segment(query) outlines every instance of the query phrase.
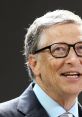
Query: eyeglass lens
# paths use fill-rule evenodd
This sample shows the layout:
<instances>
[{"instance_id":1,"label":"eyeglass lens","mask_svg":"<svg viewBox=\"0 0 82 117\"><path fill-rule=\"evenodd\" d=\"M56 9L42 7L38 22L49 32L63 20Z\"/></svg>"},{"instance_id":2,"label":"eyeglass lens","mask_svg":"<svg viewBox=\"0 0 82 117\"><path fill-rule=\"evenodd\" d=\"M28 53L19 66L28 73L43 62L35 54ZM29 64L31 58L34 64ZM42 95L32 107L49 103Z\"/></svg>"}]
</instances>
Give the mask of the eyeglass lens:
<instances>
[{"instance_id":1,"label":"eyeglass lens","mask_svg":"<svg viewBox=\"0 0 82 117\"><path fill-rule=\"evenodd\" d=\"M73 48L77 55L82 57L82 42L78 42L78 43L71 45L72 44L62 43L56 43L51 46L51 52L52 56L57 57L55 58L59 58L67 56L69 52L70 48L70 47L74 47Z\"/></svg>"}]
</instances>

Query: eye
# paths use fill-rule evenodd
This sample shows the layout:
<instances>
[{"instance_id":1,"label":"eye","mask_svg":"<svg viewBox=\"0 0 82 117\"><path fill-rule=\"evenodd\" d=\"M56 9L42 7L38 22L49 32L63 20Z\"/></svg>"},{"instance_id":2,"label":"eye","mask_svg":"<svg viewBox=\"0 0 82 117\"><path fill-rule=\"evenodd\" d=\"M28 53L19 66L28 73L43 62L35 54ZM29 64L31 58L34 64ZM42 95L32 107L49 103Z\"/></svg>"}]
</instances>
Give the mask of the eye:
<instances>
[{"instance_id":1,"label":"eye","mask_svg":"<svg viewBox=\"0 0 82 117\"><path fill-rule=\"evenodd\" d=\"M65 52L66 50L66 48L61 46L56 47L52 48L52 52L56 52L54 53L59 52Z\"/></svg>"},{"instance_id":2,"label":"eye","mask_svg":"<svg viewBox=\"0 0 82 117\"><path fill-rule=\"evenodd\" d=\"M82 45L81 45L76 48L78 49L82 49Z\"/></svg>"},{"instance_id":3,"label":"eye","mask_svg":"<svg viewBox=\"0 0 82 117\"><path fill-rule=\"evenodd\" d=\"M66 49L63 47L59 47L55 48L55 51L64 51Z\"/></svg>"},{"instance_id":4,"label":"eye","mask_svg":"<svg viewBox=\"0 0 82 117\"><path fill-rule=\"evenodd\" d=\"M76 51L81 52L82 52L82 45L80 45L76 47Z\"/></svg>"}]
</instances>

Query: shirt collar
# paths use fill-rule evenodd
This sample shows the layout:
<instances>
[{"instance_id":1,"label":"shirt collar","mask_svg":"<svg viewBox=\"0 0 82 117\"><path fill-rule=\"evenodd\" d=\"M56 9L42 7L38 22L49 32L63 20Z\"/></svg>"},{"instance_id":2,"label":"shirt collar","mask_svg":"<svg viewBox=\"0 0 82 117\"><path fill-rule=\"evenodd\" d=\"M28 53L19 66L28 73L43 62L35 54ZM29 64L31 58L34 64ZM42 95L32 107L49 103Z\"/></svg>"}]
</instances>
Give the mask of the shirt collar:
<instances>
[{"instance_id":1,"label":"shirt collar","mask_svg":"<svg viewBox=\"0 0 82 117\"><path fill-rule=\"evenodd\" d=\"M50 117L56 117L66 112L66 110L60 105L50 97L42 90L38 84L35 84L34 88L33 89L34 92L39 101L43 107L47 112L49 116ZM69 111L71 113L76 117L78 117L78 101L76 100L75 104L73 106Z\"/></svg>"}]
</instances>

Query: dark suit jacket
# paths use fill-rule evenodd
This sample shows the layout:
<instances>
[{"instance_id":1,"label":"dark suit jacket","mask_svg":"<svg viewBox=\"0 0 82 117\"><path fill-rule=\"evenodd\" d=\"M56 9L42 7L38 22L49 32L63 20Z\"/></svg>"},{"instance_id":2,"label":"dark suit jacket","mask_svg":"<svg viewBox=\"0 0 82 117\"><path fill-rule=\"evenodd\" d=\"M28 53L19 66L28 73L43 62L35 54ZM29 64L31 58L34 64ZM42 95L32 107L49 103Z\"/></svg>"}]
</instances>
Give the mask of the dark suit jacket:
<instances>
[{"instance_id":1,"label":"dark suit jacket","mask_svg":"<svg viewBox=\"0 0 82 117\"><path fill-rule=\"evenodd\" d=\"M32 89L33 85L34 86L33 82L25 91L22 95L15 99L5 102L0 104L0 117L49 117L47 114L47 112L45 110L38 101ZM79 107L78 105L79 111L79 117L82 117L82 108L78 103Z\"/></svg>"}]
</instances>

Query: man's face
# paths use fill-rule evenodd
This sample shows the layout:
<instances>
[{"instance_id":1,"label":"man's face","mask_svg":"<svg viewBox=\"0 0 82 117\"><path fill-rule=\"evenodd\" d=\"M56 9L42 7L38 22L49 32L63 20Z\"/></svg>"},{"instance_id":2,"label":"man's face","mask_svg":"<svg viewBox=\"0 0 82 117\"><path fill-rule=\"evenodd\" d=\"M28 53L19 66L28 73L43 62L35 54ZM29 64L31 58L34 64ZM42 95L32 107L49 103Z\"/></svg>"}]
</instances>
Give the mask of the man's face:
<instances>
[{"instance_id":1,"label":"man's face","mask_svg":"<svg viewBox=\"0 0 82 117\"><path fill-rule=\"evenodd\" d=\"M59 96L74 95L78 95L81 90L82 92L82 57L78 57L75 52L73 48L71 48L67 57L63 58L57 58L53 57L48 49L40 52L40 53L36 54L38 55L37 59L37 63L38 67L36 65L35 69L37 69L38 73L38 75L34 74L36 75L36 81L48 95L51 95L53 97L55 95L57 99ZM40 43L39 44L39 48L45 47L54 43L64 42L69 44L73 44L78 42L81 41L82 37L82 32L80 26L72 23L70 23L68 24L56 25L43 30ZM78 73L80 73L79 77L78 74ZM37 77L38 76L40 77Z\"/></svg>"}]
</instances>

